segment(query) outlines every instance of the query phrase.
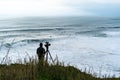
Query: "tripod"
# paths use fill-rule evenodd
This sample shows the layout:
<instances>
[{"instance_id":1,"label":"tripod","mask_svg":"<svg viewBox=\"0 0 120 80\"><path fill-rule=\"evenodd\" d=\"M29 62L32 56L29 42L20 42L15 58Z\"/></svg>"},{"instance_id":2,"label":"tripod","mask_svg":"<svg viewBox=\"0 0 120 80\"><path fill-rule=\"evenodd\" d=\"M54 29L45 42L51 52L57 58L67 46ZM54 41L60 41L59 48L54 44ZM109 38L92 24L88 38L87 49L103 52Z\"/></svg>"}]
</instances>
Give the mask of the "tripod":
<instances>
[{"instance_id":1,"label":"tripod","mask_svg":"<svg viewBox=\"0 0 120 80\"><path fill-rule=\"evenodd\" d=\"M48 49L46 52L46 62L48 62L48 55L54 64L54 61Z\"/></svg>"}]
</instances>

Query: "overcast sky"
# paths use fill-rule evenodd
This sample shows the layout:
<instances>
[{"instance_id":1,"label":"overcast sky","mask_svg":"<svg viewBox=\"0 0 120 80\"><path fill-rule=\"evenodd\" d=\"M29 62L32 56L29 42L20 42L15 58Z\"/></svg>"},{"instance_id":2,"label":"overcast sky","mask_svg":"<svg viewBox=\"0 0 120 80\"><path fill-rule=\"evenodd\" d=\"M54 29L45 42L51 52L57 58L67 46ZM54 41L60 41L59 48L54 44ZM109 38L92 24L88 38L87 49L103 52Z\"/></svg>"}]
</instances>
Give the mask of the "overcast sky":
<instances>
[{"instance_id":1,"label":"overcast sky","mask_svg":"<svg viewBox=\"0 0 120 80\"><path fill-rule=\"evenodd\" d=\"M110 16L111 17L115 17L120 16L120 0L0 0L0 16L100 16L105 17L106 15L106 17Z\"/></svg>"}]
</instances>

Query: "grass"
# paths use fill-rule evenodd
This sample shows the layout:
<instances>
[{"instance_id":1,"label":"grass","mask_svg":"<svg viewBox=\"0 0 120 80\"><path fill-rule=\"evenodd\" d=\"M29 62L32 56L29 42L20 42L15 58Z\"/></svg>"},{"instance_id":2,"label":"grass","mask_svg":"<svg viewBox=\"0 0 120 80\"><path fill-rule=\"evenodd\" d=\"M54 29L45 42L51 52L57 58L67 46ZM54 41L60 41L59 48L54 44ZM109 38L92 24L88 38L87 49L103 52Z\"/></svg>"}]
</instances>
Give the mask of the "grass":
<instances>
[{"instance_id":1,"label":"grass","mask_svg":"<svg viewBox=\"0 0 120 80\"><path fill-rule=\"evenodd\" d=\"M83 72L76 68L72 66L64 66L64 64L63 64L58 61L57 62L53 64L48 64L47 62L43 62L44 63L42 64L41 64L42 62L37 62L39 61L36 59L31 59L30 57L29 61L24 60L23 64L21 61L17 63L5 64L1 64L0 67L0 80L120 80L120 78L98 78L94 77L90 74L88 74L85 72Z\"/></svg>"}]
</instances>

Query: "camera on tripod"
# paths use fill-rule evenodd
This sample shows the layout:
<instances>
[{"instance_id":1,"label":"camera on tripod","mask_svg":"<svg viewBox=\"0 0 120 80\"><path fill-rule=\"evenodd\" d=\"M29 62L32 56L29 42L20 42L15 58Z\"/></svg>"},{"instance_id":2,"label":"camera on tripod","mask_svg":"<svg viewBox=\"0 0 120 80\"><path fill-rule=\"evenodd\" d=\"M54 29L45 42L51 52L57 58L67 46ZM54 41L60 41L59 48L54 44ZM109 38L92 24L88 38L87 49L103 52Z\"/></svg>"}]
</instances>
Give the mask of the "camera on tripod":
<instances>
[{"instance_id":1,"label":"camera on tripod","mask_svg":"<svg viewBox=\"0 0 120 80\"><path fill-rule=\"evenodd\" d=\"M45 42L45 45L44 45L46 48L46 63L48 61L48 57L50 57L50 58L54 64L54 61L49 51L49 46L52 45L48 42Z\"/></svg>"},{"instance_id":2,"label":"camera on tripod","mask_svg":"<svg viewBox=\"0 0 120 80\"><path fill-rule=\"evenodd\" d=\"M50 44L51 45L49 42L45 42L45 45L44 46L46 47L46 51L50 50L49 49Z\"/></svg>"}]
</instances>

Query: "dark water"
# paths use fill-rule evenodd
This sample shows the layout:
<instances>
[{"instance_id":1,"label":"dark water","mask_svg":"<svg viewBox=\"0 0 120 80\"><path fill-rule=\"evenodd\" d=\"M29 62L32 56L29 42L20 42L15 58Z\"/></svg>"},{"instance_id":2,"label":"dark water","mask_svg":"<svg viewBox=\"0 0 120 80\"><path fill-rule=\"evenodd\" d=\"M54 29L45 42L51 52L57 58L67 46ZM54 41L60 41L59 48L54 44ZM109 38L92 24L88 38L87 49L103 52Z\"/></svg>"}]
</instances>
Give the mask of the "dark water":
<instances>
[{"instance_id":1,"label":"dark water","mask_svg":"<svg viewBox=\"0 0 120 80\"><path fill-rule=\"evenodd\" d=\"M115 31L119 32L120 30L120 21L119 19L109 18L104 18L82 17L76 18L78 17L74 17L68 18L70 17L64 18L49 18L31 17L29 18L18 18L6 20L1 20L0 23L0 38L3 39L10 38L14 38L22 36L24 40L25 39L35 37L41 37L40 34L44 35L55 36L68 35L83 35L87 36L104 37L108 37L109 35L101 32L108 31Z\"/></svg>"}]
</instances>

